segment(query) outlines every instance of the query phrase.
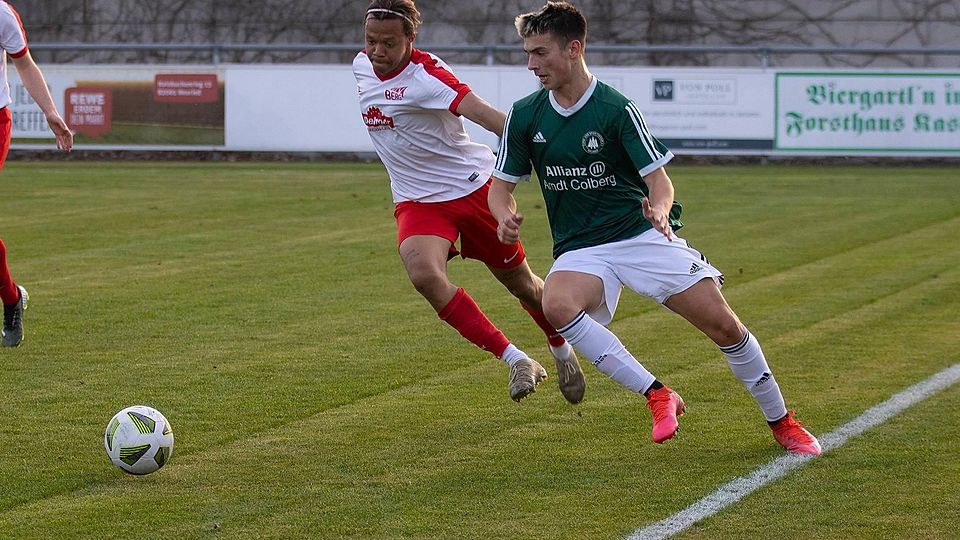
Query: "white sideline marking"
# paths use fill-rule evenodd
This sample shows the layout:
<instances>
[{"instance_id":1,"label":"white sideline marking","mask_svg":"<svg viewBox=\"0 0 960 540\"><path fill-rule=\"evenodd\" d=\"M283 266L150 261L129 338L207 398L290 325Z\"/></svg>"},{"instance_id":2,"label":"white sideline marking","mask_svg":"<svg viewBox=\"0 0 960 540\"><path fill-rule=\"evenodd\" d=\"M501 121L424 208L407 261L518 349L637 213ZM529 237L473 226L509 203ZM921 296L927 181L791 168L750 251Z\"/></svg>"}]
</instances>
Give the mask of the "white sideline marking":
<instances>
[{"instance_id":1,"label":"white sideline marking","mask_svg":"<svg viewBox=\"0 0 960 540\"><path fill-rule=\"evenodd\" d=\"M781 478L815 458L814 457L786 454L771 461L745 476L739 477L717 488L714 492L672 516L637 530L626 538L629 540L663 539L678 533L699 521L710 517L765 485ZM849 438L856 436L956 383L960 378L960 364L956 364L896 394L887 400L869 409L859 416L828 434L818 437L824 452L843 446Z\"/></svg>"}]
</instances>

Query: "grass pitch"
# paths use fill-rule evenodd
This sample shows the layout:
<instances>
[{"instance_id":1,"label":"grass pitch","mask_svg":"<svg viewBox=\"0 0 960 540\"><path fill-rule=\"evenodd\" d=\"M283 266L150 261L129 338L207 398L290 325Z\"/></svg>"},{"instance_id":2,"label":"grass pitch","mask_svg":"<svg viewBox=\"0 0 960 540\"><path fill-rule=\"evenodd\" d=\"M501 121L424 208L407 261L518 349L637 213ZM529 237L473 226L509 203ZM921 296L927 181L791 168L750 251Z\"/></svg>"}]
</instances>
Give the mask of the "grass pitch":
<instances>
[{"instance_id":1,"label":"grass pitch","mask_svg":"<svg viewBox=\"0 0 960 540\"><path fill-rule=\"evenodd\" d=\"M689 406L679 439L654 446L644 403L586 364L587 397L578 407L566 404L552 379L520 406L506 396L507 367L470 345L442 323L409 284L396 254L394 221L385 173L379 165L10 163L3 171L0 224L14 278L31 292L24 346L0 354L0 537L345 538L616 538L672 514L780 454L759 411L712 344L676 316L627 291L611 328L656 375L683 395ZM685 208L683 235L727 274L727 299L760 340L790 405L815 433L827 433L903 388L960 361L960 188L956 169L844 167L676 167L668 168ZM955 538L960 500L960 387L952 387L680 535L684 538ZM130 477L111 466L102 447L103 426L117 410L137 402L157 407L171 420L177 440L173 458L163 470L145 477ZM553 370L542 334L507 292L477 262L456 260L449 269L507 335ZM537 186L521 185L518 192L530 265L541 275L549 269L549 236Z\"/></svg>"}]
</instances>

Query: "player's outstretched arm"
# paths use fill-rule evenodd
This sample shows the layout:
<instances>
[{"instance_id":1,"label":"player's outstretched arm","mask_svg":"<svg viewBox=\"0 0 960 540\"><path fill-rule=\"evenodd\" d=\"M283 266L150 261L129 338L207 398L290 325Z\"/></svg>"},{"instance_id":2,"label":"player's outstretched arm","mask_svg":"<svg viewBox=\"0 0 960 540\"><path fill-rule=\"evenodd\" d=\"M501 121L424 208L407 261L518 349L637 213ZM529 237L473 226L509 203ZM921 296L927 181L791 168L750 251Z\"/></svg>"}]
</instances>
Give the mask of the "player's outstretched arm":
<instances>
[{"instance_id":1,"label":"player's outstretched arm","mask_svg":"<svg viewBox=\"0 0 960 540\"><path fill-rule=\"evenodd\" d=\"M18 58L12 58L21 80L29 94L37 103L45 115L48 123L56 138L58 148L68 152L73 148L73 135L57 110L49 91L42 73L29 52Z\"/></svg>"},{"instance_id":2,"label":"player's outstretched arm","mask_svg":"<svg viewBox=\"0 0 960 540\"><path fill-rule=\"evenodd\" d=\"M497 235L500 241L505 244L513 244L518 242L520 238L520 226L523 221L523 215L516 212L517 208L513 192L517 185L494 177L488 196L488 205L492 214L498 223Z\"/></svg>"},{"instance_id":3,"label":"player's outstretched arm","mask_svg":"<svg viewBox=\"0 0 960 540\"><path fill-rule=\"evenodd\" d=\"M469 92L461 101L457 108L458 113L488 130L502 138L506 115L501 111L492 106L473 92Z\"/></svg>"},{"instance_id":4,"label":"player's outstretched arm","mask_svg":"<svg viewBox=\"0 0 960 540\"><path fill-rule=\"evenodd\" d=\"M668 239L672 239L672 228L669 222L669 214L674 198L674 188L670 179L663 167L660 167L643 178L648 188L649 196L642 201L642 208L644 217L649 220L655 229L665 235Z\"/></svg>"}]
</instances>

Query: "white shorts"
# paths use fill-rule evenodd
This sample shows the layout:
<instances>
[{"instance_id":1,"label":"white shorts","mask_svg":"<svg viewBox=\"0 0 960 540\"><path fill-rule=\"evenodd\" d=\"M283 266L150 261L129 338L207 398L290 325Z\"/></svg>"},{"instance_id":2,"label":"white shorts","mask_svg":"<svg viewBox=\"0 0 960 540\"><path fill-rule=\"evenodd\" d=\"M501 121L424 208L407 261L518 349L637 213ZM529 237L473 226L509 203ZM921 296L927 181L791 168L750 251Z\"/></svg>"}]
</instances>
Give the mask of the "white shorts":
<instances>
[{"instance_id":1,"label":"white shorts","mask_svg":"<svg viewBox=\"0 0 960 540\"><path fill-rule=\"evenodd\" d=\"M572 271L595 275L603 281L604 297L600 306L587 314L604 326L611 322L616 311L623 285L662 304L671 296L684 291L703 279L710 277L721 287L724 274L708 262L707 258L674 234L672 242L656 229L651 229L634 238L565 252L554 263L549 273L561 271Z\"/></svg>"}]
</instances>

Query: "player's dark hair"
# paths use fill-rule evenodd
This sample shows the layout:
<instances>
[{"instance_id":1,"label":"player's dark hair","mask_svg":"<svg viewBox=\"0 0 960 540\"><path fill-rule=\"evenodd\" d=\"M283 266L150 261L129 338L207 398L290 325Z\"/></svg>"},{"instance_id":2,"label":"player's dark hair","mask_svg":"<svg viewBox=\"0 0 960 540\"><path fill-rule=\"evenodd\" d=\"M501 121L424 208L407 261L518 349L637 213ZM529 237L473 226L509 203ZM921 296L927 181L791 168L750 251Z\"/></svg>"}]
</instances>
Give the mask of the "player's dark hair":
<instances>
[{"instance_id":1,"label":"player's dark hair","mask_svg":"<svg viewBox=\"0 0 960 540\"><path fill-rule=\"evenodd\" d=\"M576 39L585 46L587 27L586 19L574 5L565 1L548 1L542 8L536 11L519 15L515 20L515 26L521 38L525 38L535 35L551 35L563 46Z\"/></svg>"},{"instance_id":2,"label":"player's dark hair","mask_svg":"<svg viewBox=\"0 0 960 540\"><path fill-rule=\"evenodd\" d=\"M365 21L370 19L381 20L398 19L403 21L404 34L411 35L415 34L421 23L420 13L415 4L414 0L371 0L366 12Z\"/></svg>"}]
</instances>

